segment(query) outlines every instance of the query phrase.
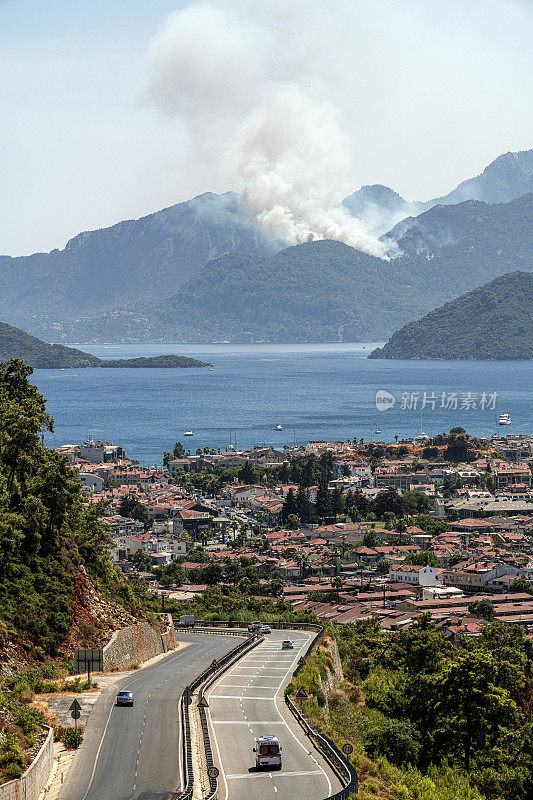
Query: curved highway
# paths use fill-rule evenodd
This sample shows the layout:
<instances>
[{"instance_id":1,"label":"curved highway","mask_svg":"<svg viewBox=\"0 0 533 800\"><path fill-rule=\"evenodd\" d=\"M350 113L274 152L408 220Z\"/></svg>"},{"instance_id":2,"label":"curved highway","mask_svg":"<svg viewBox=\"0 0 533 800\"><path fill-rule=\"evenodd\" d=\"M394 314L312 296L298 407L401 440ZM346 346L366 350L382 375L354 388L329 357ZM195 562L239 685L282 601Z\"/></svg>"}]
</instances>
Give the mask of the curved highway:
<instances>
[{"instance_id":1,"label":"curved highway","mask_svg":"<svg viewBox=\"0 0 533 800\"><path fill-rule=\"evenodd\" d=\"M301 798L308 800L322 800L341 788L339 781L320 754L316 751L286 706L283 697L283 690L295 668L298 658L308 647L312 634L302 631L274 631L262 643L241 659L214 684L208 695L213 751L220 772L218 800L267 800L271 798L282 800ZM278 771L257 771L255 767L254 737L276 735L282 746L282 769ZM281 650L281 641L289 637L294 644L294 650Z\"/></svg>"},{"instance_id":2,"label":"curved highway","mask_svg":"<svg viewBox=\"0 0 533 800\"><path fill-rule=\"evenodd\" d=\"M232 637L180 633L179 639L190 643L187 647L169 655L150 666L132 673L102 692L90 715L82 746L76 754L66 780L59 794L59 800L168 800L181 785L181 770L178 757L180 732L178 702L183 688L211 663L214 658L219 658L238 644L240 639ZM118 690L131 690L134 694L134 707L118 707L114 704Z\"/></svg>"}]
</instances>

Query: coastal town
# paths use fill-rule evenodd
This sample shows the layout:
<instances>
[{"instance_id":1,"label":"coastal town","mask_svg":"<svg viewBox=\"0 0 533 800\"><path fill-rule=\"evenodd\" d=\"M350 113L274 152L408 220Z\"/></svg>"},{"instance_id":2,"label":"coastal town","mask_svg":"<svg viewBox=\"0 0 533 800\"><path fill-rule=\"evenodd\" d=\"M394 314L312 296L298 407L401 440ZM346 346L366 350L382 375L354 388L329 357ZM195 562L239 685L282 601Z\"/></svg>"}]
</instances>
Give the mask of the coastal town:
<instances>
[{"instance_id":1,"label":"coastal town","mask_svg":"<svg viewBox=\"0 0 533 800\"><path fill-rule=\"evenodd\" d=\"M172 452L164 453L164 466L145 467L128 458L122 447L99 441L57 448L78 474L88 504L101 504L101 520L109 527L111 559L126 574L137 574L155 593L187 603L199 597L211 586L232 587L252 596L280 598L291 608L340 625L373 617L390 632L405 629L426 612L451 640L479 635L483 625L495 619L533 631L533 436L523 434L476 440L458 427L431 440L365 443L361 438L348 442L315 441L281 450L257 446L245 451L200 449L193 453L178 442Z\"/></svg>"}]
</instances>

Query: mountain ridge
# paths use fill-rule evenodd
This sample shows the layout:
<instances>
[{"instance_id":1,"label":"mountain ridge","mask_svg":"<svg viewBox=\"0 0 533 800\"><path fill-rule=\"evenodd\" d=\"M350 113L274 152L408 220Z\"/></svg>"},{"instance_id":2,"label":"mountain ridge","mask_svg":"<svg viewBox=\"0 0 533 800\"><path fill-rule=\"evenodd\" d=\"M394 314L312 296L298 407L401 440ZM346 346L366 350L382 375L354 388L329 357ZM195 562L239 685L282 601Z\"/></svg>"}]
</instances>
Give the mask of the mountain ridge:
<instances>
[{"instance_id":1,"label":"mountain ridge","mask_svg":"<svg viewBox=\"0 0 533 800\"><path fill-rule=\"evenodd\" d=\"M115 341L220 342L355 341L384 339L415 316L425 314L437 306L506 272L533 269L533 194L506 204L488 204L473 200L456 206L435 208L427 212L431 221L443 214L447 219L456 218L460 235L429 254L413 245L413 253L388 261L364 254L340 242L325 240L293 246L272 255L228 254L211 261L197 275L164 300L151 305L136 304L94 320L64 328L68 341Z\"/></svg>"}]
</instances>

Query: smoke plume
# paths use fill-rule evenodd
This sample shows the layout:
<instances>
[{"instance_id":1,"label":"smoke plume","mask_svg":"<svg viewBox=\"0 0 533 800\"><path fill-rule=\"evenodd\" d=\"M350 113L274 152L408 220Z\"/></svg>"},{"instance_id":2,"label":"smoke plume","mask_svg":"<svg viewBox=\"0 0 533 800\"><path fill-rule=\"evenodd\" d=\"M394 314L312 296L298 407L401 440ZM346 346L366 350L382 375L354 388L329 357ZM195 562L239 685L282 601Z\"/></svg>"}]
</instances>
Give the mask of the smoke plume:
<instances>
[{"instance_id":1,"label":"smoke plume","mask_svg":"<svg viewBox=\"0 0 533 800\"><path fill-rule=\"evenodd\" d=\"M351 154L345 133L342 112L331 91L337 77L330 64L336 50L350 46L343 38L342 18L350 13L348 0L307 0L304 4L282 0L199 0L170 16L152 45L147 101L184 124L197 151L239 192L244 209L256 218L268 238L294 244L326 238L340 240L364 252L387 258L387 245L378 239L377 233L338 204L350 189Z\"/></svg>"}]
</instances>

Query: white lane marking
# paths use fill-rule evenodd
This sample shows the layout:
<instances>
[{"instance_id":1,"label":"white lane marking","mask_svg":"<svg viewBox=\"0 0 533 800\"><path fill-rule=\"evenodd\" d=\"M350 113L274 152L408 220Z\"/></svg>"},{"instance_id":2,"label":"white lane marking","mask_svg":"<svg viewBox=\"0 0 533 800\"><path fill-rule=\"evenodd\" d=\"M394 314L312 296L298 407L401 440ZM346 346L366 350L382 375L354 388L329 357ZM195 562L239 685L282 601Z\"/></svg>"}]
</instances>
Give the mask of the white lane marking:
<instances>
[{"instance_id":1,"label":"white lane marking","mask_svg":"<svg viewBox=\"0 0 533 800\"><path fill-rule=\"evenodd\" d=\"M306 746L301 742L285 720L279 709L277 702L277 693L274 699L274 705L278 714L295 740L308 755L311 755L311 752L307 750ZM328 796L332 795L332 789L331 782L328 775L321 765L313 758L322 773L326 779L328 786ZM292 668L290 666L279 686L278 691L280 691ZM306 643L304 642L295 656L293 664L296 664L296 660L305 646ZM311 637L308 637L307 640L308 642Z\"/></svg>"},{"instance_id":2,"label":"white lane marking","mask_svg":"<svg viewBox=\"0 0 533 800\"><path fill-rule=\"evenodd\" d=\"M225 772L223 767L218 741L214 729L213 725L213 721L211 717L210 709L208 707L207 713L208 725L212 726L211 727L212 736L214 740L217 753L219 766L224 782L225 789L225 793L224 800L228 800L228 785Z\"/></svg>"},{"instance_id":3,"label":"white lane marking","mask_svg":"<svg viewBox=\"0 0 533 800\"><path fill-rule=\"evenodd\" d=\"M229 688L262 689L276 689L276 686L271 686L252 684L251 683L245 684L226 684L222 682L218 683L219 688Z\"/></svg>"},{"instance_id":4,"label":"white lane marking","mask_svg":"<svg viewBox=\"0 0 533 800\"><path fill-rule=\"evenodd\" d=\"M112 703L108 717L97 751L94 762L93 767L88 785L84 795L83 794L82 800L86 800L92 785L94 778L100 753L106 733L111 717L114 707L114 703Z\"/></svg>"},{"instance_id":5,"label":"white lane marking","mask_svg":"<svg viewBox=\"0 0 533 800\"><path fill-rule=\"evenodd\" d=\"M275 708L280 718L281 722L287 729L291 735L302 749L307 753L318 766L319 770L318 774L323 774L328 784L328 794L331 795L332 791L331 782L326 772L323 768L307 749L292 730L281 713L277 704L277 693L280 691L290 672L294 667L299 656L304 648L308 643L311 637L307 637L298 641L301 645L294 654L293 658L281 681L277 687L268 687L276 689L276 693L273 699ZM225 791L225 796L222 800L228 800L228 792L229 794L227 779L222 763L218 741L215 731L215 724L229 724L224 721L216 722L212 719L211 712L209 708L208 715L218 756L219 764L224 779ZM227 679L231 673L235 677L250 678L250 675L237 673L236 670L240 668L239 660L236 665L224 674ZM246 724L251 732L251 726L250 722L244 722L242 723L228 723L231 724ZM268 725L274 724L271 722L260 722L251 724ZM223 679L222 677L213 686L211 690L212 692ZM256 653L268 648L260 645ZM208 692L208 700L211 696ZM263 673L262 675L256 677L263 677ZM253 678L249 681L252 682Z\"/></svg>"},{"instance_id":6,"label":"white lane marking","mask_svg":"<svg viewBox=\"0 0 533 800\"><path fill-rule=\"evenodd\" d=\"M209 697L219 699L240 699L242 704L242 700L266 700L270 701L274 700L272 696L267 697L261 696L251 696L245 695L247 696L233 695L218 695L213 694Z\"/></svg>"},{"instance_id":7,"label":"white lane marking","mask_svg":"<svg viewBox=\"0 0 533 800\"><path fill-rule=\"evenodd\" d=\"M228 780L233 780L250 778L255 779L263 777L273 778L272 773L264 772L253 772L238 774L229 774L226 776ZM320 770L311 770L309 771L292 771L294 772L286 771L287 772L281 771L276 774L276 778L281 777L297 777L301 776L321 774Z\"/></svg>"},{"instance_id":8,"label":"white lane marking","mask_svg":"<svg viewBox=\"0 0 533 800\"><path fill-rule=\"evenodd\" d=\"M287 724L283 721L273 720L259 721L251 720L249 724L256 725L276 725ZM213 725L244 725L249 723L242 721L233 721L223 720L219 721L215 720L211 720Z\"/></svg>"}]
</instances>

